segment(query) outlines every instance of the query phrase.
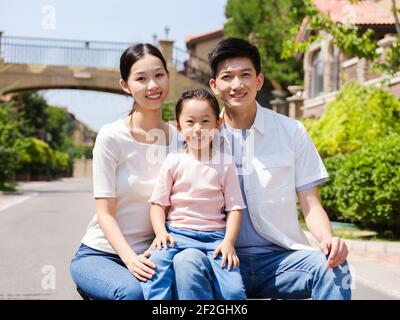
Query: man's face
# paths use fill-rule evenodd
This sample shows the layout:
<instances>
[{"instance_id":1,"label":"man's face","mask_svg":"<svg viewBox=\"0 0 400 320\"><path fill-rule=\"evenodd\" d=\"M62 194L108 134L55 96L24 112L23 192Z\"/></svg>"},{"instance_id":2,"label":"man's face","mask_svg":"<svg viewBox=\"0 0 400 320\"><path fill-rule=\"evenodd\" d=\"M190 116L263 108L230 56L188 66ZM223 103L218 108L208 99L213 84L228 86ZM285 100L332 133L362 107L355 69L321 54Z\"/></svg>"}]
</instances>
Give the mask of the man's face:
<instances>
[{"instance_id":1,"label":"man's face","mask_svg":"<svg viewBox=\"0 0 400 320\"><path fill-rule=\"evenodd\" d=\"M261 88L263 84L264 77L262 73L257 75L253 64L249 58L241 57L224 60L220 63L216 75L216 79L210 79L210 86L215 95L220 97L226 107L236 109L249 107L251 104L255 103L255 100L257 93Z\"/></svg>"}]
</instances>

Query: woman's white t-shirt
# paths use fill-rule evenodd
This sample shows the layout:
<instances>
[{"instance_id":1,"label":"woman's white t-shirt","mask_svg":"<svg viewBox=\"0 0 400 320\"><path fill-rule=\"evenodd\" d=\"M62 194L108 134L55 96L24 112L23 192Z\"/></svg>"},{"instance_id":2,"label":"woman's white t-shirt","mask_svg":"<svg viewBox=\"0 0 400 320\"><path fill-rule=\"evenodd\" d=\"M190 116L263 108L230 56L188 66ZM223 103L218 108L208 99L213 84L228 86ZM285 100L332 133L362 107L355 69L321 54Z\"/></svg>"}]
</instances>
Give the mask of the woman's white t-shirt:
<instances>
[{"instance_id":1,"label":"woman's white t-shirt","mask_svg":"<svg viewBox=\"0 0 400 320\"><path fill-rule=\"evenodd\" d=\"M176 151L179 144L177 130L173 125L169 125L172 138L168 146L156 144L148 144L135 141L122 118L102 127L98 133L93 151L93 182L95 198L117 198L116 219L125 238L133 250L137 253L142 253L147 249L155 236L151 225L149 213L150 206L148 201L151 195L156 182L160 168L168 153L172 151ZM86 233L82 240L85 245L95 249L111 253L115 253L99 225L96 213L88 226Z\"/></svg>"}]
</instances>

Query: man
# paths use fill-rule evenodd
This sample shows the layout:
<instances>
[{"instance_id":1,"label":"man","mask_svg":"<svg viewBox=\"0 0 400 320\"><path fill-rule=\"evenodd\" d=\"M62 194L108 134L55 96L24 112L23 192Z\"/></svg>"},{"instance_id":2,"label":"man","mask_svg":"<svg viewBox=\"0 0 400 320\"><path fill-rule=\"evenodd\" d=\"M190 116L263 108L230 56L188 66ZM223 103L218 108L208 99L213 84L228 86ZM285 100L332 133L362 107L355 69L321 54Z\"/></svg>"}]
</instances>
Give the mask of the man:
<instances>
[{"instance_id":1,"label":"man","mask_svg":"<svg viewBox=\"0 0 400 320\"><path fill-rule=\"evenodd\" d=\"M257 48L244 40L233 38L228 38L218 43L209 55L209 61L212 72L210 86L215 95L224 103L222 135L233 155L237 166L243 197L247 207L243 212L243 219L236 244L236 248L240 261L240 268L248 298L313 299L351 299L350 281L351 277L346 259L348 252L345 242L341 239L334 237L328 217L321 204L317 186L327 180L328 174L310 137L301 123L262 107L256 101L256 93L262 88L264 77L260 70L260 56ZM212 273L210 265L203 253L195 249L182 252L174 261L177 294L179 299L212 299L217 298L212 287ZM299 225L296 203L296 194L308 228L320 244L321 251L311 248Z\"/></svg>"}]
</instances>

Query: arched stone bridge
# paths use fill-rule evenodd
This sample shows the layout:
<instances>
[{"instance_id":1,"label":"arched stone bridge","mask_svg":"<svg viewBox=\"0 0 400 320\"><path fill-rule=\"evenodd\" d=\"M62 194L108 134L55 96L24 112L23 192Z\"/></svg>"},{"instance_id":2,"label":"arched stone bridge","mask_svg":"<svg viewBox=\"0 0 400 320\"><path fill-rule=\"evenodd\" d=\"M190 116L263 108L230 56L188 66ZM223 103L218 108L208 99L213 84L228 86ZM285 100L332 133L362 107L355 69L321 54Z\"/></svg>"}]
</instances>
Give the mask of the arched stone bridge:
<instances>
[{"instance_id":1,"label":"arched stone bridge","mask_svg":"<svg viewBox=\"0 0 400 320\"><path fill-rule=\"evenodd\" d=\"M131 44L127 43L78 41L4 36L0 32L0 95L10 93L31 90L60 89L70 89L89 90L124 94L119 85L120 74L119 69L119 58L122 52ZM175 101L184 90L208 86L209 75L191 67L189 62L199 58L191 56L186 52L173 46L173 41L165 40L160 40L158 45L167 61L171 80L170 85L170 90L167 101Z\"/></svg>"}]
</instances>

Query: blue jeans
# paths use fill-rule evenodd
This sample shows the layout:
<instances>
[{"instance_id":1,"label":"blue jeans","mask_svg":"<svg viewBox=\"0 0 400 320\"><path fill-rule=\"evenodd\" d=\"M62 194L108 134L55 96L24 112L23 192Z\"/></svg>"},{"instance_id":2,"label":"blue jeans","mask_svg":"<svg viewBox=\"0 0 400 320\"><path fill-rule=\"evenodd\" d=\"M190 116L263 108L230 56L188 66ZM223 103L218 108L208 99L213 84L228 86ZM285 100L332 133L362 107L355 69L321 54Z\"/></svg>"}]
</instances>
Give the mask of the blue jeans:
<instances>
[{"instance_id":1,"label":"blue jeans","mask_svg":"<svg viewBox=\"0 0 400 320\"><path fill-rule=\"evenodd\" d=\"M210 267L210 280L212 284L213 292L212 298L228 300L241 300L246 299L245 291L239 268L228 270L227 267L221 268L220 264L223 256L220 254L214 259L212 255L214 251L224 238L225 234L225 230L211 231L201 231L175 228L167 226L168 232L175 238L176 242L173 248L169 246L168 249L157 249L153 250L150 258L157 266L156 273L153 278L141 283L145 300L158 300L185 299L185 296L180 295L178 291L174 292L173 286L175 278L173 265L175 265L175 255L185 249L192 248L199 250L204 256ZM191 270L186 271L182 270L182 277L190 276Z\"/></svg>"},{"instance_id":2,"label":"blue jeans","mask_svg":"<svg viewBox=\"0 0 400 320\"><path fill-rule=\"evenodd\" d=\"M347 262L333 269L326 268L327 259L322 251L310 250L291 251L292 250L253 255L240 255L240 268L248 298L306 299L311 298L317 300L351 300L351 276ZM182 252L174 261L174 265L176 280L176 289L181 299L213 299L211 268L209 259L200 251L195 249L189 249Z\"/></svg>"},{"instance_id":3,"label":"blue jeans","mask_svg":"<svg viewBox=\"0 0 400 320\"><path fill-rule=\"evenodd\" d=\"M71 262L70 269L73 281L86 295L93 299L100 300L143 300L143 294L138 279L131 274L118 255L105 252L93 249L82 243Z\"/></svg>"}]
</instances>

